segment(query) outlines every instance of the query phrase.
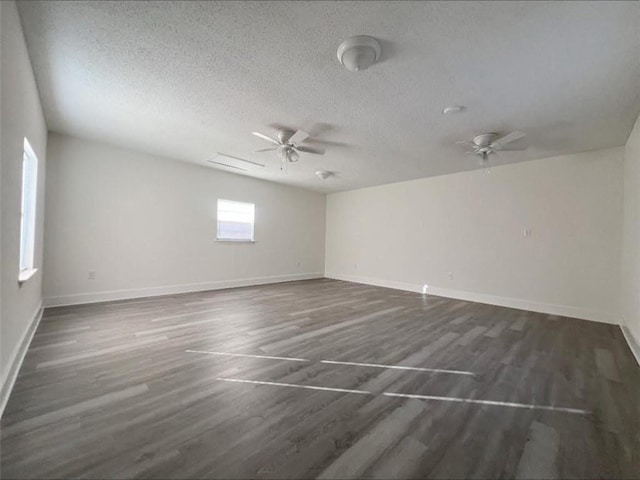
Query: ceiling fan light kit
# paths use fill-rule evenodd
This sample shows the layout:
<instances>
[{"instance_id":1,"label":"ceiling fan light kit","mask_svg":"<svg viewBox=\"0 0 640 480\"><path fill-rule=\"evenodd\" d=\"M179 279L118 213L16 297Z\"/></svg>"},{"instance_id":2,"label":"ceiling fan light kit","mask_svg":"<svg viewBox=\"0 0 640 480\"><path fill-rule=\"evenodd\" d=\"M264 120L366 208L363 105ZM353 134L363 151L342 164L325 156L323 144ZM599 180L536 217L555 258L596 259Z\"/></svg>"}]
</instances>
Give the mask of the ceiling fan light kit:
<instances>
[{"instance_id":1,"label":"ceiling fan light kit","mask_svg":"<svg viewBox=\"0 0 640 480\"><path fill-rule=\"evenodd\" d=\"M281 159L293 163L299 162L300 157L296 150L288 146L284 146L279 149L279 154Z\"/></svg>"},{"instance_id":2,"label":"ceiling fan light kit","mask_svg":"<svg viewBox=\"0 0 640 480\"><path fill-rule=\"evenodd\" d=\"M381 51L381 47L379 43L375 38L363 35L358 35L347 39L338 47L337 56L339 61L344 67L351 71L362 71L367 69L375 63L379 59Z\"/></svg>"}]
</instances>

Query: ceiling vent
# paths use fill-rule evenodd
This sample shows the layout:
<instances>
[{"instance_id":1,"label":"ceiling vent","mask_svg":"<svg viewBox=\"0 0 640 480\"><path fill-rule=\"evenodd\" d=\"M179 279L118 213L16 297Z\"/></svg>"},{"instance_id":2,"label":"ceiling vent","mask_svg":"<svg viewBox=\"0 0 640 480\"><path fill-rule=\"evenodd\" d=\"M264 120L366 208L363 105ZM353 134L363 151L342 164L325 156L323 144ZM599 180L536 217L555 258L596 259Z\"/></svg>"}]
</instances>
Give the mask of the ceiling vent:
<instances>
[{"instance_id":1,"label":"ceiling vent","mask_svg":"<svg viewBox=\"0 0 640 480\"><path fill-rule=\"evenodd\" d=\"M255 170L260 168L264 168L264 165L258 163L221 153L217 153L214 157L206 161L212 164L219 167L223 167L245 171Z\"/></svg>"}]
</instances>

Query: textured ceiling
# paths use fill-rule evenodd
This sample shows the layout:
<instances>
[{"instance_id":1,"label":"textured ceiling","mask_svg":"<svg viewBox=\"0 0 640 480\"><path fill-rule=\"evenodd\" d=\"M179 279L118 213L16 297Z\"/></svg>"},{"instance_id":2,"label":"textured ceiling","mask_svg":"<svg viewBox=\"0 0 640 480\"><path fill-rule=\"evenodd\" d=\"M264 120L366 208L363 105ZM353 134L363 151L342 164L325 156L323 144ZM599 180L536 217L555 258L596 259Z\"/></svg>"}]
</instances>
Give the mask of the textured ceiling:
<instances>
[{"instance_id":1,"label":"textured ceiling","mask_svg":"<svg viewBox=\"0 0 640 480\"><path fill-rule=\"evenodd\" d=\"M203 165L218 151L267 165L246 174L321 191L337 191L477 168L477 163L452 142L486 131L525 131L524 152L503 153L494 163L507 163L623 145L640 110L640 2L254 2L19 2L19 7L49 129ZM273 123L309 130L321 139L331 141L325 156L304 155L283 175L274 152L254 153L270 145L250 134L254 129L271 135ZM342 40L357 33L377 37L383 46L382 60L365 72L349 72L338 64L335 51ZM458 115L442 116L443 107L464 104L468 110ZM337 171L339 176L322 181L313 174L318 169Z\"/></svg>"}]
</instances>

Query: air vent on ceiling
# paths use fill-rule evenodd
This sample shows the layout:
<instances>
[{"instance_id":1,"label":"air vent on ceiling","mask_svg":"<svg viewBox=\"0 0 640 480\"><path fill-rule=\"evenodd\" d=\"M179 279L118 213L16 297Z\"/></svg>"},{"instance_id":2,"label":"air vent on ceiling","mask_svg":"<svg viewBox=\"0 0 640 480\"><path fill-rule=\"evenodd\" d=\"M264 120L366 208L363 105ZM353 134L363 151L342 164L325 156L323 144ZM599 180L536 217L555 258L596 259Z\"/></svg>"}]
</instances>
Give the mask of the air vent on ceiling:
<instances>
[{"instance_id":1,"label":"air vent on ceiling","mask_svg":"<svg viewBox=\"0 0 640 480\"><path fill-rule=\"evenodd\" d=\"M247 171L258 169L264 167L264 165L251 161L232 156L218 152L215 156L206 161L218 167L224 167L238 170Z\"/></svg>"}]
</instances>

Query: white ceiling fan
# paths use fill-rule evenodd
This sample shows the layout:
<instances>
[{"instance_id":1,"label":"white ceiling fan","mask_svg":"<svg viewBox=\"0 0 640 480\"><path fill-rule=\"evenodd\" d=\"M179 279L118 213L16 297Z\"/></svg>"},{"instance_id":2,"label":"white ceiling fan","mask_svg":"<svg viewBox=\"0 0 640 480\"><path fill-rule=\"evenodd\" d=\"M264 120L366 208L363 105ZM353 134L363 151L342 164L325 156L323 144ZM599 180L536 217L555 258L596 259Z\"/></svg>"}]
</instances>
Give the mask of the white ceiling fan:
<instances>
[{"instance_id":1,"label":"white ceiling fan","mask_svg":"<svg viewBox=\"0 0 640 480\"><path fill-rule=\"evenodd\" d=\"M299 152L314 154L319 155L324 155L325 151L324 149L302 145L300 144L309 137L309 133L301 130L294 131L282 129L277 131L276 138L257 132L251 132L256 136L272 143L275 147L257 150L256 152L272 151L276 151L282 162L281 170L285 170L288 163L294 163L298 161L300 157Z\"/></svg>"},{"instance_id":2,"label":"white ceiling fan","mask_svg":"<svg viewBox=\"0 0 640 480\"><path fill-rule=\"evenodd\" d=\"M524 148L507 147L507 145L520 139L526 136L525 132L515 131L502 136L497 133L486 133L475 136L471 141L459 141L455 143L463 145L472 148L466 153L475 155L479 157L479 164L487 171L489 164L489 156L493 154L495 155L497 151L511 151L524 150Z\"/></svg>"}]
</instances>

